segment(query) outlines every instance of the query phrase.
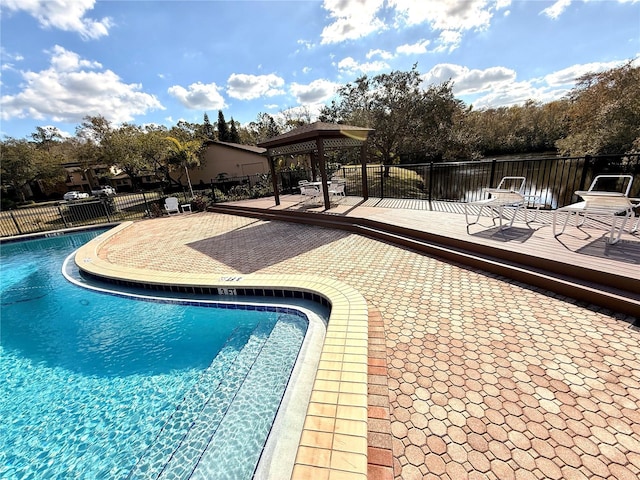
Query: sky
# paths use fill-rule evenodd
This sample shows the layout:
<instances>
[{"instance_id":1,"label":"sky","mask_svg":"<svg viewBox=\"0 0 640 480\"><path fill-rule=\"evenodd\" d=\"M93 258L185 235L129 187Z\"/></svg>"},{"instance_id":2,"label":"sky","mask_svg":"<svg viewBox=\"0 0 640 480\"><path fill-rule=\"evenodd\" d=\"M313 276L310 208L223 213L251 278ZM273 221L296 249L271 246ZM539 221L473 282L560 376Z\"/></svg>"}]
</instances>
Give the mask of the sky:
<instances>
[{"instance_id":1,"label":"sky","mask_svg":"<svg viewBox=\"0 0 640 480\"><path fill-rule=\"evenodd\" d=\"M202 124L205 112L213 124L218 118L218 111L244 125L267 113L275 117L291 110L308 112L314 121L321 108L335 98L336 89L364 75L370 77L394 71L410 71L415 64L425 87L452 80L454 95L475 109L516 105L529 100L545 103L564 97L575 85L575 79L586 73L608 70L631 61L640 66L640 0L291 0L287 1L135 0L0 0L0 138L28 138L39 127L55 126L64 135L73 135L85 116L102 115L116 126L126 122L138 125L157 124L171 128L181 120Z\"/></svg>"}]
</instances>

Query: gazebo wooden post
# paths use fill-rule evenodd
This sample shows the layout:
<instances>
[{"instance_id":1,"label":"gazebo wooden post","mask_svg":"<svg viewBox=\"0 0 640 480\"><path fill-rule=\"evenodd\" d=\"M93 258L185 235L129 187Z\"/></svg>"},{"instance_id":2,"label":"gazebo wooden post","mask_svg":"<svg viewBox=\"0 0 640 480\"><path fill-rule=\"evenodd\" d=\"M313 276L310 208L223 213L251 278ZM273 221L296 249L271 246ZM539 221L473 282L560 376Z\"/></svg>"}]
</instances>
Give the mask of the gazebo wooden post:
<instances>
[{"instance_id":1,"label":"gazebo wooden post","mask_svg":"<svg viewBox=\"0 0 640 480\"><path fill-rule=\"evenodd\" d=\"M367 167L366 169L367 155L367 145L368 143L366 139L360 148L360 155L362 175L362 185L363 197L366 201L369 197L368 190Z\"/></svg>"},{"instance_id":2,"label":"gazebo wooden post","mask_svg":"<svg viewBox=\"0 0 640 480\"><path fill-rule=\"evenodd\" d=\"M272 179L272 184L274 192L275 202L276 206L279 206L280 204L278 188L278 183L276 175L274 156L268 155L268 161L271 175Z\"/></svg>"},{"instance_id":3,"label":"gazebo wooden post","mask_svg":"<svg viewBox=\"0 0 640 480\"><path fill-rule=\"evenodd\" d=\"M317 152L312 151L310 154L311 175L311 177L310 181L316 181L317 175Z\"/></svg>"},{"instance_id":4,"label":"gazebo wooden post","mask_svg":"<svg viewBox=\"0 0 640 480\"><path fill-rule=\"evenodd\" d=\"M330 201L327 182L326 167L326 162L324 154L324 149L323 142L322 138L316 138L318 164L320 172L322 185L322 190L324 199L325 209L328 210L330 209Z\"/></svg>"}]
</instances>

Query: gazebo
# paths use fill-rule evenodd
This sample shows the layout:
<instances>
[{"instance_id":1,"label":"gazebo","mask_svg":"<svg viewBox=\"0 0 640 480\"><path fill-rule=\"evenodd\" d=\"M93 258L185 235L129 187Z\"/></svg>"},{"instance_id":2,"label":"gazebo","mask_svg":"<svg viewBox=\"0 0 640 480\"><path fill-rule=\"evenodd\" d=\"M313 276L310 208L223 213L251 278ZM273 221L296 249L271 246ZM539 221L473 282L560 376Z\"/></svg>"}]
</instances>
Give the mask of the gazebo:
<instances>
[{"instance_id":1,"label":"gazebo","mask_svg":"<svg viewBox=\"0 0 640 480\"><path fill-rule=\"evenodd\" d=\"M275 159L280 156L298 154L310 154L312 169L315 173L315 167L317 163L322 183L325 209L330 209L330 200L327 185L327 179L325 151L349 148L360 148L360 156L362 168L362 185L364 198L368 199L368 192L366 170L366 160L367 140L373 129L354 126L321 122L315 122L297 128L281 135L269 139L256 145L266 149L272 180L276 205L280 204L277 178L275 168Z\"/></svg>"}]
</instances>

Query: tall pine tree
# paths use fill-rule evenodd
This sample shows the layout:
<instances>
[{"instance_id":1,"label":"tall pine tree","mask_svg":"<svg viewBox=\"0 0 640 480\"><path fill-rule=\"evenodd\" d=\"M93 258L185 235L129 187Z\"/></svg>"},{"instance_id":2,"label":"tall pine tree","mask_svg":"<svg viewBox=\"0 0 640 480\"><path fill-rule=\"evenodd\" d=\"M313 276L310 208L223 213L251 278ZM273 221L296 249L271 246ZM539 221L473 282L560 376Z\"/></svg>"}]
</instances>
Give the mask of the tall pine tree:
<instances>
[{"instance_id":1,"label":"tall pine tree","mask_svg":"<svg viewBox=\"0 0 640 480\"><path fill-rule=\"evenodd\" d=\"M207 113L205 111L203 121L202 134L206 140L210 140L215 141L215 132L213 127L211 124Z\"/></svg>"},{"instance_id":2,"label":"tall pine tree","mask_svg":"<svg viewBox=\"0 0 640 480\"><path fill-rule=\"evenodd\" d=\"M231 117L230 124L230 130L229 134L230 140L228 140L232 143L240 143L240 138L239 133L236 126L236 122L233 119L233 117Z\"/></svg>"},{"instance_id":3,"label":"tall pine tree","mask_svg":"<svg viewBox=\"0 0 640 480\"><path fill-rule=\"evenodd\" d=\"M222 111L223 110L219 110L218 115L217 130L218 128L218 140L222 142L229 142L231 141L230 137L230 133Z\"/></svg>"}]
</instances>

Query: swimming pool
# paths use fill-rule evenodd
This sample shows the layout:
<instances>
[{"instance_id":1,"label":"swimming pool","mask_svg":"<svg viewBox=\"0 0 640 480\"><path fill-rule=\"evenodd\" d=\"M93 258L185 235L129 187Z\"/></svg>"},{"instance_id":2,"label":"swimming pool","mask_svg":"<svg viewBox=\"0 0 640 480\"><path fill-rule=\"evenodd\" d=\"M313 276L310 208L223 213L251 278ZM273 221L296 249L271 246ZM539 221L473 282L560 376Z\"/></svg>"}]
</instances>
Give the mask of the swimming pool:
<instances>
[{"instance_id":1,"label":"swimming pool","mask_svg":"<svg viewBox=\"0 0 640 480\"><path fill-rule=\"evenodd\" d=\"M65 281L60 273L62 261L72 251L101 232L95 231L2 245L2 316L0 406L0 476L11 478L250 478L257 464L305 336L309 320L297 310L287 307L227 305L223 308L197 306L189 302L139 301L85 290Z\"/></svg>"}]
</instances>

